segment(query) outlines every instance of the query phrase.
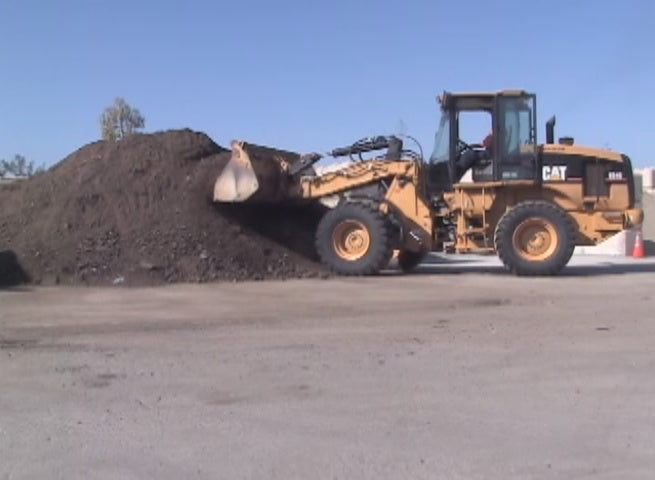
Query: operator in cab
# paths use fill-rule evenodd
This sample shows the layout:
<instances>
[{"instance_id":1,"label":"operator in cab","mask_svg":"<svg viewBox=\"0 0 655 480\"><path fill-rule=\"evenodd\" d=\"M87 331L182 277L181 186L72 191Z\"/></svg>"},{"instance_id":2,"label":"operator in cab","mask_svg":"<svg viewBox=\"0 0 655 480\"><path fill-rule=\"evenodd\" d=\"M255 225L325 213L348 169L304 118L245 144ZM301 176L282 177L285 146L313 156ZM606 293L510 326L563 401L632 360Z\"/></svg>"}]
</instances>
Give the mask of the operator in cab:
<instances>
[{"instance_id":1,"label":"operator in cab","mask_svg":"<svg viewBox=\"0 0 655 480\"><path fill-rule=\"evenodd\" d=\"M462 149L456 164L456 168L455 177L457 182L472 166L481 164L486 161L491 160L493 155L493 133L490 131L488 135L485 137L480 145L470 145L460 141Z\"/></svg>"}]
</instances>

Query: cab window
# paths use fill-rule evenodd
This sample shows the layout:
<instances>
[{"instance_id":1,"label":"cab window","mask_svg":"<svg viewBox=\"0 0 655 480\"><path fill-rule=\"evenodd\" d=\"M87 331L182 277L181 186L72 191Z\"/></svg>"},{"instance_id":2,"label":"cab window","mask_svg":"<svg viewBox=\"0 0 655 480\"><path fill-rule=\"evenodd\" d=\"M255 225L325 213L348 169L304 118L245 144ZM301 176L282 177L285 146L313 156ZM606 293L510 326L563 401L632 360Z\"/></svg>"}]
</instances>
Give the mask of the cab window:
<instances>
[{"instance_id":1,"label":"cab window","mask_svg":"<svg viewBox=\"0 0 655 480\"><path fill-rule=\"evenodd\" d=\"M499 137L498 142L498 158L497 179L502 180L523 179L534 179L536 174L537 158L536 152L535 101L534 96L515 97L509 96L507 97L499 97L497 107L497 117Z\"/></svg>"}]
</instances>

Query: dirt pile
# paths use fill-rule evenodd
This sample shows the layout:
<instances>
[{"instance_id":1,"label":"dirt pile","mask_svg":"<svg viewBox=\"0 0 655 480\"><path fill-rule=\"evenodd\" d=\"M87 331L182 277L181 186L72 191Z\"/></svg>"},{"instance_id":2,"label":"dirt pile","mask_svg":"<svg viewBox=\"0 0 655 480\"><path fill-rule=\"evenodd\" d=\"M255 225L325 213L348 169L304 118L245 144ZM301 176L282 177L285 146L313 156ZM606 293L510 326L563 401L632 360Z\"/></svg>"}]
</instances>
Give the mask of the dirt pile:
<instances>
[{"instance_id":1,"label":"dirt pile","mask_svg":"<svg viewBox=\"0 0 655 480\"><path fill-rule=\"evenodd\" d=\"M213 182L229 158L229 153L202 133L186 130L173 130L151 134L139 134L117 143L100 141L84 146L43 174L26 181L0 187L0 248L6 261L0 267L0 275L6 280L28 276L33 283L150 285L171 282L195 282L317 276L325 273L311 258L313 251L310 232L316 220L315 212L228 208L213 204L211 200Z\"/></svg>"}]
</instances>

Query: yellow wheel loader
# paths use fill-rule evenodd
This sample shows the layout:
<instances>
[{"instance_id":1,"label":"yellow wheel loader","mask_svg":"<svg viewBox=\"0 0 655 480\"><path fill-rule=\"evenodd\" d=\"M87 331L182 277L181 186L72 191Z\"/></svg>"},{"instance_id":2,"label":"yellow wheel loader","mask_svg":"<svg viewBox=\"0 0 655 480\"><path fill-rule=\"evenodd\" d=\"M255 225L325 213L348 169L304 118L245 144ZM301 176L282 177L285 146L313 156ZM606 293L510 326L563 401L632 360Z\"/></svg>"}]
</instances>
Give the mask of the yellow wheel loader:
<instances>
[{"instance_id":1,"label":"yellow wheel loader","mask_svg":"<svg viewBox=\"0 0 655 480\"><path fill-rule=\"evenodd\" d=\"M418 265L428 252L473 252L497 254L508 270L518 275L552 275L561 271L568 263L576 245L594 245L625 229L640 225L643 220L643 211L635 206L633 171L629 157L609 150L579 146L569 137L554 141L555 116L546 123L546 143L538 144L536 126L536 96L520 89L488 93L444 93L438 97L442 114L432 154L426 159L421 153L405 148L402 139L395 136L372 137L325 153L302 154L236 141L232 141L232 157L214 183L214 200L218 202L283 203L321 203L326 207L315 234L316 250L321 260L336 273L347 275L370 275L386 268L395 252L399 267L408 272ZM491 132L482 144L468 144L460 138L460 117L467 112L487 112L491 122ZM317 163L326 156L349 159L344 165L319 170Z\"/></svg>"}]
</instances>

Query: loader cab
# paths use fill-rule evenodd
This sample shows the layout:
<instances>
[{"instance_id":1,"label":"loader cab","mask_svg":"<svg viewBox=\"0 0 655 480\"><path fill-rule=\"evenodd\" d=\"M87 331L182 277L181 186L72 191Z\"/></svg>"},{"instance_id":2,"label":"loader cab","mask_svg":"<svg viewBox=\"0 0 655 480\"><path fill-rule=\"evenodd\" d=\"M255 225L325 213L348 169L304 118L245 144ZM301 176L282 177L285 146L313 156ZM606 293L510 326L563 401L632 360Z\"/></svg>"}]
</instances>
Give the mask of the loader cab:
<instances>
[{"instance_id":1,"label":"loader cab","mask_svg":"<svg viewBox=\"0 0 655 480\"><path fill-rule=\"evenodd\" d=\"M454 94L446 92L439 97L439 101L442 113L435 139L434 149L428 163L426 183L427 194L431 197L453 189L466 176L468 181L476 182L515 181L529 181L540 182L541 177L540 173L536 133L536 95L521 91L502 91L494 93L469 93ZM486 112L489 116L491 127L490 143L483 145L482 138L474 139L461 138L460 125L461 116L469 112Z\"/></svg>"}]
</instances>

